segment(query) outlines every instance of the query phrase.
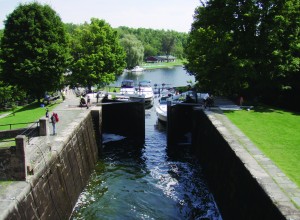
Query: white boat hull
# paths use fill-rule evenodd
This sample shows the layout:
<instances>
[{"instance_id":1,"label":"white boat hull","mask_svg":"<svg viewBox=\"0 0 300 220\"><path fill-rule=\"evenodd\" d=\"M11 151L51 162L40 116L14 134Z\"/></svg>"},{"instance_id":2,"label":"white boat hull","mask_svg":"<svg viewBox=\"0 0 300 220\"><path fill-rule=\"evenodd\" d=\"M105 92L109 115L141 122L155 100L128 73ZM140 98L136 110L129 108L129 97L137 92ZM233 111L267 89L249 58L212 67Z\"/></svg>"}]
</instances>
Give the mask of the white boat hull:
<instances>
[{"instance_id":1,"label":"white boat hull","mask_svg":"<svg viewBox=\"0 0 300 220\"><path fill-rule=\"evenodd\" d=\"M156 107L156 112L157 116L160 121L167 122L167 105L163 104L165 105L160 105Z\"/></svg>"}]
</instances>

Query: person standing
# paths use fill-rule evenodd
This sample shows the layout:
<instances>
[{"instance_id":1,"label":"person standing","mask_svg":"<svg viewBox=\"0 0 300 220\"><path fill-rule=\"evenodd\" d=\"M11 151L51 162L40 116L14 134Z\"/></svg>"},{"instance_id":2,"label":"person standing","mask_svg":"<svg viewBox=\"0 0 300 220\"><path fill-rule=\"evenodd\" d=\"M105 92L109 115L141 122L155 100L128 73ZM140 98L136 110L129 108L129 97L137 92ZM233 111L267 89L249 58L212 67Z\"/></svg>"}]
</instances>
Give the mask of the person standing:
<instances>
[{"instance_id":1,"label":"person standing","mask_svg":"<svg viewBox=\"0 0 300 220\"><path fill-rule=\"evenodd\" d=\"M244 100L243 96L240 96L239 101L239 105L242 106L244 101Z\"/></svg>"},{"instance_id":2,"label":"person standing","mask_svg":"<svg viewBox=\"0 0 300 220\"><path fill-rule=\"evenodd\" d=\"M89 108L90 104L90 96L88 94L87 99L87 110Z\"/></svg>"},{"instance_id":3,"label":"person standing","mask_svg":"<svg viewBox=\"0 0 300 220\"><path fill-rule=\"evenodd\" d=\"M99 93L101 92L98 92L97 93L96 97L97 101L97 104L100 96L100 94Z\"/></svg>"},{"instance_id":4,"label":"person standing","mask_svg":"<svg viewBox=\"0 0 300 220\"><path fill-rule=\"evenodd\" d=\"M45 113L46 118L49 118L49 111L47 107L46 110L46 115Z\"/></svg>"},{"instance_id":5,"label":"person standing","mask_svg":"<svg viewBox=\"0 0 300 220\"><path fill-rule=\"evenodd\" d=\"M55 116L55 114L53 111L51 118L50 117L51 121L53 130L53 135L56 135L56 126L57 120Z\"/></svg>"}]
</instances>

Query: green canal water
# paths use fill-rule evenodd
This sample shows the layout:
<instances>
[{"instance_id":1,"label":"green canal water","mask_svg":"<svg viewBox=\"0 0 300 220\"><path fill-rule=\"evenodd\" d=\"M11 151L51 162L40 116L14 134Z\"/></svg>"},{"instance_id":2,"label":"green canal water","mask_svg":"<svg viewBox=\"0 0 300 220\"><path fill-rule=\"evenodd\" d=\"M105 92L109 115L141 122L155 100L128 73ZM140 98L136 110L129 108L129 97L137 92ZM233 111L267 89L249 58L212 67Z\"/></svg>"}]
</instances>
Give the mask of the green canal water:
<instances>
[{"instance_id":1,"label":"green canal water","mask_svg":"<svg viewBox=\"0 0 300 220\"><path fill-rule=\"evenodd\" d=\"M146 110L146 138L144 144L137 143L133 140L126 139L105 143L103 154L98 163L93 173L87 186L80 196L72 215L71 219L93 219L114 220L118 219L122 220L143 219L168 219L172 220L181 219L213 219L221 220L222 218L212 195L209 191L198 160L194 156L189 146L183 146L179 149L168 149L166 143L166 127L157 120L154 108Z\"/></svg>"}]
</instances>

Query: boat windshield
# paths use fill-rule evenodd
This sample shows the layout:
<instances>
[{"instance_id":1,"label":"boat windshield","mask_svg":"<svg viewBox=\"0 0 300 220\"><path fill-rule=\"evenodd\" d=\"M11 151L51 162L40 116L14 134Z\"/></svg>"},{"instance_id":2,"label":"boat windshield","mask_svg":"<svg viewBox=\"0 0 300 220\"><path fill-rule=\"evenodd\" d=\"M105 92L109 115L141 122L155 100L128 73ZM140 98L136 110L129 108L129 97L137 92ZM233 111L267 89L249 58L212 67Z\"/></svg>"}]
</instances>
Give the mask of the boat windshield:
<instances>
[{"instance_id":1,"label":"boat windshield","mask_svg":"<svg viewBox=\"0 0 300 220\"><path fill-rule=\"evenodd\" d=\"M150 82L151 81L141 81L140 83L139 81L139 86L142 87L151 87Z\"/></svg>"},{"instance_id":2,"label":"boat windshield","mask_svg":"<svg viewBox=\"0 0 300 220\"><path fill-rule=\"evenodd\" d=\"M167 104L167 101L169 97L161 97L159 102L161 103L159 104Z\"/></svg>"},{"instance_id":3,"label":"boat windshield","mask_svg":"<svg viewBox=\"0 0 300 220\"><path fill-rule=\"evenodd\" d=\"M121 87L126 88L133 88L134 87L134 83L133 80L126 80L122 81Z\"/></svg>"}]
</instances>

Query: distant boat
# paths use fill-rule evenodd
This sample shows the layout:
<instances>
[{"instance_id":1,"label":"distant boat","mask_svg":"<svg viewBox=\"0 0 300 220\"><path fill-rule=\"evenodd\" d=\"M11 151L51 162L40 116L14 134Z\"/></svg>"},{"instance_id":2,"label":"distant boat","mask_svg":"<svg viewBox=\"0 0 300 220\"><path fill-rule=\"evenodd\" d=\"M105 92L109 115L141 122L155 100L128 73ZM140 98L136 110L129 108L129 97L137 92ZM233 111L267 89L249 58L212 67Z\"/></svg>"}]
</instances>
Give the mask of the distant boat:
<instances>
[{"instance_id":1,"label":"distant boat","mask_svg":"<svg viewBox=\"0 0 300 220\"><path fill-rule=\"evenodd\" d=\"M132 70L131 68L131 72L141 72L145 70L145 69L139 66L135 66Z\"/></svg>"}]
</instances>

